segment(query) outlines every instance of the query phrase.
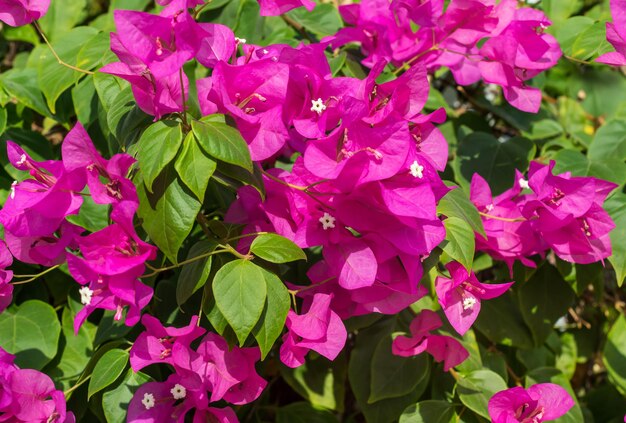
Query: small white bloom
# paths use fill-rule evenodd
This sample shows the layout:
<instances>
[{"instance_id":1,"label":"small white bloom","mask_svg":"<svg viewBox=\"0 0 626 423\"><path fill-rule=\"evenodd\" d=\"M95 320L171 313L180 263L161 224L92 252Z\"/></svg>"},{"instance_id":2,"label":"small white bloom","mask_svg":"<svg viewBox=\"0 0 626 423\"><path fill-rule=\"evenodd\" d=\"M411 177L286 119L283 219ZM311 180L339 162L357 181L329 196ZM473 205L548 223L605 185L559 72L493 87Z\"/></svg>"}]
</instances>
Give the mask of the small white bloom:
<instances>
[{"instance_id":1,"label":"small white bloom","mask_svg":"<svg viewBox=\"0 0 626 423\"><path fill-rule=\"evenodd\" d=\"M538 4L541 0L525 0L525 3L529 5L534 5Z\"/></svg>"},{"instance_id":2,"label":"small white bloom","mask_svg":"<svg viewBox=\"0 0 626 423\"><path fill-rule=\"evenodd\" d=\"M88 305L92 302L91 301L94 291L92 290L87 286L83 286L83 287L79 289L79 291L81 298L81 303L84 305Z\"/></svg>"},{"instance_id":3,"label":"small white bloom","mask_svg":"<svg viewBox=\"0 0 626 423\"><path fill-rule=\"evenodd\" d=\"M326 230L330 228L335 228L335 224L336 218L329 214L329 213L325 212L323 216L319 219L319 222L323 224L323 229Z\"/></svg>"},{"instance_id":4,"label":"small white bloom","mask_svg":"<svg viewBox=\"0 0 626 423\"><path fill-rule=\"evenodd\" d=\"M16 164L19 166L24 164L27 160L27 158L25 154L22 154L20 157L19 161Z\"/></svg>"},{"instance_id":5,"label":"small white bloom","mask_svg":"<svg viewBox=\"0 0 626 423\"><path fill-rule=\"evenodd\" d=\"M466 310L472 309L477 302L477 300L473 297L464 297L462 305L463 305L463 309Z\"/></svg>"},{"instance_id":6,"label":"small white bloom","mask_svg":"<svg viewBox=\"0 0 626 423\"><path fill-rule=\"evenodd\" d=\"M265 56L266 55L270 52L266 49L263 49L262 52Z\"/></svg>"},{"instance_id":7,"label":"small white bloom","mask_svg":"<svg viewBox=\"0 0 626 423\"><path fill-rule=\"evenodd\" d=\"M494 205L492 204L487 204L489 205L485 206L486 211L489 212L493 211L494 207Z\"/></svg>"},{"instance_id":8,"label":"small white bloom","mask_svg":"<svg viewBox=\"0 0 626 423\"><path fill-rule=\"evenodd\" d=\"M235 37L235 41L240 44L244 44L248 41L244 38Z\"/></svg>"},{"instance_id":9,"label":"small white bloom","mask_svg":"<svg viewBox=\"0 0 626 423\"><path fill-rule=\"evenodd\" d=\"M15 190L18 183L17 181L13 181L12 185L11 183L10 194L10 198L13 199L15 198Z\"/></svg>"},{"instance_id":10,"label":"small white bloom","mask_svg":"<svg viewBox=\"0 0 626 423\"><path fill-rule=\"evenodd\" d=\"M144 393L144 395L142 401L141 401L144 406L147 411L155 406L155 399L153 394L149 393Z\"/></svg>"},{"instance_id":11,"label":"small white bloom","mask_svg":"<svg viewBox=\"0 0 626 423\"><path fill-rule=\"evenodd\" d=\"M327 107L326 106L321 98L316 99L318 100L311 100L312 106L310 110L317 113L319 116L324 111L325 111Z\"/></svg>"},{"instance_id":12,"label":"small white bloom","mask_svg":"<svg viewBox=\"0 0 626 423\"><path fill-rule=\"evenodd\" d=\"M518 180L519 186L523 189L530 189L529 184L527 180L523 178L521 178Z\"/></svg>"},{"instance_id":13,"label":"small white bloom","mask_svg":"<svg viewBox=\"0 0 626 423\"><path fill-rule=\"evenodd\" d=\"M170 391L176 400L185 398L186 396L186 388L183 386L179 384L175 384L175 385Z\"/></svg>"},{"instance_id":14,"label":"small white bloom","mask_svg":"<svg viewBox=\"0 0 626 423\"><path fill-rule=\"evenodd\" d=\"M415 161L411 164L410 168L410 172L413 177L419 178L423 178L423 173L424 167L420 165L417 161Z\"/></svg>"}]
</instances>

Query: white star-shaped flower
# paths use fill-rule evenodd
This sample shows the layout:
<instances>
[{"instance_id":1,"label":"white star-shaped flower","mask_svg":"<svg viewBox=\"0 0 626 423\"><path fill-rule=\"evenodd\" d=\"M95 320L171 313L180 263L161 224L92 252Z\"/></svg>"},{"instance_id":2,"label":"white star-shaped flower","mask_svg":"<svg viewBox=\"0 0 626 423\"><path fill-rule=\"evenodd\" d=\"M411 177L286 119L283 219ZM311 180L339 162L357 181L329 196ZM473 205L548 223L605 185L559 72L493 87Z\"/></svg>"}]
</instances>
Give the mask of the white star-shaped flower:
<instances>
[{"instance_id":1,"label":"white star-shaped flower","mask_svg":"<svg viewBox=\"0 0 626 423\"><path fill-rule=\"evenodd\" d=\"M466 310L472 309L477 302L477 300L473 297L464 297L462 305L463 305L463 309Z\"/></svg>"},{"instance_id":2,"label":"white star-shaped flower","mask_svg":"<svg viewBox=\"0 0 626 423\"><path fill-rule=\"evenodd\" d=\"M527 180L523 178L520 178L518 181L519 186L523 189L530 189L529 184Z\"/></svg>"},{"instance_id":3,"label":"white star-shaped flower","mask_svg":"<svg viewBox=\"0 0 626 423\"><path fill-rule=\"evenodd\" d=\"M244 44L248 41L244 38L235 37L235 41L240 44Z\"/></svg>"},{"instance_id":4,"label":"white star-shaped flower","mask_svg":"<svg viewBox=\"0 0 626 423\"><path fill-rule=\"evenodd\" d=\"M155 399L153 394L149 393L144 393L144 395L142 401L141 401L144 406L147 411L155 406Z\"/></svg>"},{"instance_id":5,"label":"white star-shaped flower","mask_svg":"<svg viewBox=\"0 0 626 423\"><path fill-rule=\"evenodd\" d=\"M81 303L84 305L88 305L92 302L91 301L94 291L92 290L87 286L84 286L78 290L81 297Z\"/></svg>"},{"instance_id":6,"label":"white star-shaped flower","mask_svg":"<svg viewBox=\"0 0 626 423\"><path fill-rule=\"evenodd\" d=\"M494 207L494 205L492 204L487 204L489 205L485 206L486 211L489 212L493 211Z\"/></svg>"},{"instance_id":7,"label":"white star-shaped flower","mask_svg":"<svg viewBox=\"0 0 626 423\"><path fill-rule=\"evenodd\" d=\"M173 396L176 400L185 398L186 396L186 388L183 386L179 384L175 384L175 385L170 391Z\"/></svg>"},{"instance_id":8,"label":"white star-shaped flower","mask_svg":"<svg viewBox=\"0 0 626 423\"><path fill-rule=\"evenodd\" d=\"M336 218L329 214L329 213L325 212L323 216L319 219L319 222L323 225L323 229L326 230L330 228L335 228L335 224Z\"/></svg>"},{"instance_id":9,"label":"white star-shaped flower","mask_svg":"<svg viewBox=\"0 0 626 423\"><path fill-rule=\"evenodd\" d=\"M20 157L19 161L16 163L18 166L22 165L26 162L27 158L25 154L22 154Z\"/></svg>"},{"instance_id":10,"label":"white star-shaped flower","mask_svg":"<svg viewBox=\"0 0 626 423\"><path fill-rule=\"evenodd\" d=\"M410 172L413 177L419 178L423 178L423 173L424 167L421 165L416 161L415 161L411 164L410 168Z\"/></svg>"},{"instance_id":11,"label":"white star-shaped flower","mask_svg":"<svg viewBox=\"0 0 626 423\"><path fill-rule=\"evenodd\" d=\"M325 111L327 107L326 106L321 98L316 99L318 100L311 100L312 106L310 110L317 113L319 115L321 115L323 111Z\"/></svg>"}]
</instances>

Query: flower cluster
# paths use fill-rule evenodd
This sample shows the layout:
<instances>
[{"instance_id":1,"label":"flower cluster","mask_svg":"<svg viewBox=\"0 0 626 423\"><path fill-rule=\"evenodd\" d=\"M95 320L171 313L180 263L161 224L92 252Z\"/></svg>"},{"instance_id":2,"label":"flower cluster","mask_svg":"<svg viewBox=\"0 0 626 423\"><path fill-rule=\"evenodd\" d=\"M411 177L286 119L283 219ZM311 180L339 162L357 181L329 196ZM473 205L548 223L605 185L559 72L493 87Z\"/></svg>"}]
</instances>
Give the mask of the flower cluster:
<instances>
[{"instance_id":1,"label":"flower cluster","mask_svg":"<svg viewBox=\"0 0 626 423\"><path fill-rule=\"evenodd\" d=\"M81 301L85 306L78 314L75 321L76 331L94 309L116 310L115 319L121 319L125 308L129 308L126 324L131 326L138 323L141 309L149 303L153 290L138 280L144 271L144 263L155 256L156 248L142 241L134 230L133 219L139 203L135 186L126 176L135 160L129 154L117 154L107 161L98 153L84 128L79 122L67 135L62 145L62 161L35 161L23 149L13 142L6 143L10 162L16 169L28 172L31 178L13 183L10 195L0 213L0 222L4 225L6 243L12 255L20 261L45 266L54 266L67 262L71 275L83 286L80 290ZM111 204L113 224L86 236L79 236L86 230L67 221L66 216L79 213L86 195L103 207ZM2 306L13 291L5 284L11 278L11 272L3 272ZM12 260L3 245L1 259L3 268L10 265ZM81 257L66 250L80 251Z\"/></svg>"},{"instance_id":2,"label":"flower cluster","mask_svg":"<svg viewBox=\"0 0 626 423\"><path fill-rule=\"evenodd\" d=\"M52 380L45 374L33 369L22 369L14 364L15 357L0 347L0 420L18 423L75 423L74 414L66 411L66 402L63 392L56 389Z\"/></svg>"},{"instance_id":3,"label":"flower cluster","mask_svg":"<svg viewBox=\"0 0 626 423\"><path fill-rule=\"evenodd\" d=\"M525 82L555 65L562 53L556 39L543 31L552 24L541 11L530 8L517 8L517 0L474 0L450 2L444 13L444 2L440 0L419 1L393 0L390 5L386 0L366 0L359 3L340 6L340 12L345 22L351 26L341 30L334 36L327 39L335 47L354 42L359 42L366 57L362 63L371 68L381 61L390 62L397 66L426 66L430 72L445 66L449 68L458 84L469 85L482 80L502 87L504 96L509 103L518 109L529 112L538 112L541 101L541 91Z\"/></svg>"},{"instance_id":4,"label":"flower cluster","mask_svg":"<svg viewBox=\"0 0 626 423\"><path fill-rule=\"evenodd\" d=\"M130 351L130 362L134 371L138 371L148 365L155 363L166 363L172 366L174 371L165 382L152 382L142 385L135 393L129 405L128 422L160 421L183 422L190 411L195 409L193 421L211 421L227 423L239 422L232 408L217 408L209 405L222 400L235 405L247 404L257 399L268 383L256 373L255 364L260 358L259 348L231 348L223 338L213 333L206 334L194 350L189 345L206 331L198 326L198 318L194 316L187 327L181 328L164 327L157 319L149 315L143 315L142 322L147 330L139 336Z\"/></svg>"},{"instance_id":5,"label":"flower cluster","mask_svg":"<svg viewBox=\"0 0 626 423\"><path fill-rule=\"evenodd\" d=\"M558 419L565 414L576 404L565 389L553 383L541 383L530 386L527 390L519 386L496 393L489 401L488 406L489 415L493 423L539 423Z\"/></svg>"},{"instance_id":6,"label":"flower cluster","mask_svg":"<svg viewBox=\"0 0 626 423\"><path fill-rule=\"evenodd\" d=\"M484 179L478 175L474 175L471 184L471 200L482 214L487 239L477 238L477 249L484 251L493 257L504 261L511 267L515 260L519 260L526 266L535 267L534 263L529 257L536 254L542 254L550 248L562 259L576 263L590 263L602 260L612 255L609 233L615 226L607 212L601 206L607 196L618 185L592 177L573 177L568 173L553 175L554 161L548 165L531 162L527 180L517 171L517 181L512 188L493 198L489 187Z\"/></svg>"},{"instance_id":7,"label":"flower cluster","mask_svg":"<svg viewBox=\"0 0 626 423\"><path fill-rule=\"evenodd\" d=\"M443 335L433 335L430 332L442 326L441 320L437 314L430 310L423 310L414 318L410 325L411 338L403 335L398 336L393 340L392 347L393 354L404 357L409 357L418 355L425 351L432 355L436 361L443 362L444 371L447 371L453 367L457 366L469 357L469 353L462 345L459 341L452 337Z\"/></svg>"}]
</instances>

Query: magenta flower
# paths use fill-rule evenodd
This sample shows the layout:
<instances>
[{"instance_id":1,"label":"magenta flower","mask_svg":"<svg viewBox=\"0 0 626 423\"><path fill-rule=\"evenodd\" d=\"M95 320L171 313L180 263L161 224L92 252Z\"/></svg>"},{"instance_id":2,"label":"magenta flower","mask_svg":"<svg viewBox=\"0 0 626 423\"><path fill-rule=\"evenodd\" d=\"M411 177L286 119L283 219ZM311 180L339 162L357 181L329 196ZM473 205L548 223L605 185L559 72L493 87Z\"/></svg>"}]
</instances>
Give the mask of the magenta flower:
<instances>
[{"instance_id":1,"label":"magenta flower","mask_svg":"<svg viewBox=\"0 0 626 423\"><path fill-rule=\"evenodd\" d=\"M493 423L538 423L555 420L564 415L576 404L564 388L558 385L550 383L542 383L533 385L527 389L520 387L511 388L497 393L489 400L488 407L489 414Z\"/></svg>"},{"instance_id":2,"label":"magenta flower","mask_svg":"<svg viewBox=\"0 0 626 423\"><path fill-rule=\"evenodd\" d=\"M50 236L58 229L67 215L77 214L82 203L82 196L78 193L83 189L84 184L75 172L68 172L60 161L48 161L38 162L33 160L23 149L13 142L7 141L7 151L9 160L16 169L29 172L33 179L27 179L19 183L15 182L12 186L10 194L0 212L0 221L8 232L20 237L29 237Z\"/></svg>"},{"instance_id":3,"label":"magenta flower","mask_svg":"<svg viewBox=\"0 0 626 423\"><path fill-rule=\"evenodd\" d=\"M470 199L480 212L487 216L482 218L484 228L487 236L486 240L481 236L476 237L477 250L485 251L492 257L506 262L512 273L512 267L515 260L520 260L525 266L536 267L535 263L527 257L542 253L549 248L533 227L531 222L524 217L521 210L530 197L522 193L522 185L526 187L527 182L521 173L516 172L516 182L513 187L496 197L492 199L491 189L485 180L478 174L474 174L472 178Z\"/></svg>"},{"instance_id":4,"label":"magenta flower","mask_svg":"<svg viewBox=\"0 0 626 423\"><path fill-rule=\"evenodd\" d=\"M48 267L54 266L65 262L66 258L66 248L74 249L77 248L76 239L84 230L83 228L65 221L63 221L59 228L54 234L46 236L31 237L25 236L17 236L8 231L5 234L5 241L9 249L15 258L22 262L26 263L37 264Z\"/></svg>"},{"instance_id":5,"label":"magenta flower","mask_svg":"<svg viewBox=\"0 0 626 423\"><path fill-rule=\"evenodd\" d=\"M569 173L558 175L551 174L556 162L551 161L550 165L543 165L536 162L531 163L528 174L528 186L536 195L526 203L522 209L522 214L531 221L533 227L558 256L567 261L584 264L602 260L610 256L612 252L609 235L615 225L608 213L602 208L602 203L610 192L616 188L616 184L590 177L571 177Z\"/></svg>"},{"instance_id":6,"label":"magenta flower","mask_svg":"<svg viewBox=\"0 0 626 423\"><path fill-rule=\"evenodd\" d=\"M13 286L10 282L13 276L13 271L5 269L13 264L13 259L5 243L0 239L0 313L4 311L10 304L12 300Z\"/></svg>"},{"instance_id":7,"label":"magenta flower","mask_svg":"<svg viewBox=\"0 0 626 423\"><path fill-rule=\"evenodd\" d=\"M130 351L130 362L132 369L136 372L149 365L155 363L166 363L173 364L172 355L172 350L175 343L178 343L187 348L192 341L204 334L205 330L198 326L198 316L193 316L188 326L183 328L164 327L157 318L144 313L141 320L142 324L146 327L146 331L141 333L135 341Z\"/></svg>"},{"instance_id":8,"label":"magenta flower","mask_svg":"<svg viewBox=\"0 0 626 423\"><path fill-rule=\"evenodd\" d=\"M156 0L156 3L163 6L166 6L161 13L161 16L172 16L182 11L187 11L187 9L203 4L205 0Z\"/></svg>"},{"instance_id":9,"label":"magenta flower","mask_svg":"<svg viewBox=\"0 0 626 423\"><path fill-rule=\"evenodd\" d=\"M313 350L330 360L334 360L344 347L347 337L347 332L340 317L330 309L331 296L319 293L314 295L307 312L299 315L290 310L287 317L286 326L289 330L283 337L283 343L280 349L280 359L285 365L294 368L304 364L305 357L309 350Z\"/></svg>"},{"instance_id":10,"label":"magenta flower","mask_svg":"<svg viewBox=\"0 0 626 423\"><path fill-rule=\"evenodd\" d=\"M260 16L276 16L281 15L295 8L303 6L309 11L313 10L315 6L315 2L311 0L258 0L260 7Z\"/></svg>"},{"instance_id":11,"label":"magenta flower","mask_svg":"<svg viewBox=\"0 0 626 423\"><path fill-rule=\"evenodd\" d=\"M173 365L184 386L197 392L197 404L205 404L223 399L234 404L246 404L258 398L268 383L256 373L255 364L260 358L260 351L258 347L248 348L229 347L226 341L216 333L208 333L201 341L195 352L181 343L174 343L172 350ZM212 393L207 397L207 391ZM202 405L195 407L203 409Z\"/></svg>"},{"instance_id":12,"label":"magenta flower","mask_svg":"<svg viewBox=\"0 0 626 423\"><path fill-rule=\"evenodd\" d=\"M19 423L23 422L42 423L75 423L74 414L66 412L66 404L63 392L56 389L52 380L46 375L36 370L18 368L13 362L15 357L0 348L0 420Z\"/></svg>"},{"instance_id":13,"label":"magenta flower","mask_svg":"<svg viewBox=\"0 0 626 423\"><path fill-rule=\"evenodd\" d=\"M8 25L16 27L28 24L43 17L47 12L51 0L0 0L0 21L2 21Z\"/></svg>"},{"instance_id":14,"label":"magenta flower","mask_svg":"<svg viewBox=\"0 0 626 423\"><path fill-rule=\"evenodd\" d=\"M425 351L432 355L436 361L443 362L444 368L444 372L460 364L469 357L469 353L462 345L459 341L452 337L440 335L432 335L430 332L442 326L441 320L437 314L430 310L423 310L414 318L410 325L411 337L401 335L396 337L393 341L392 346L392 354L403 357L409 357L421 354Z\"/></svg>"},{"instance_id":15,"label":"magenta flower","mask_svg":"<svg viewBox=\"0 0 626 423\"><path fill-rule=\"evenodd\" d=\"M135 186L127 177L130 167L136 162L133 157L124 153L114 155L110 160L104 159L97 151L84 127L78 122L66 136L62 145L63 165L67 171L84 173L93 201L99 204L105 204L118 203L122 201L129 201L138 204L138 199Z\"/></svg>"},{"instance_id":16,"label":"magenta flower","mask_svg":"<svg viewBox=\"0 0 626 423\"><path fill-rule=\"evenodd\" d=\"M611 0L610 3L611 14L613 19L613 23L607 22L606 25L607 40L612 44L616 51L614 52L605 53L596 59L597 62L607 64L613 66L626 66L626 33L624 28L626 28L626 4L620 0Z\"/></svg>"},{"instance_id":17,"label":"magenta flower","mask_svg":"<svg viewBox=\"0 0 626 423\"><path fill-rule=\"evenodd\" d=\"M128 326L132 326L139 321L141 309L149 303L153 293L152 288L144 284L138 279L145 271L145 262L156 257L156 248L142 241L135 232L133 224L134 204L129 202L118 203L111 215L113 224L99 231L76 240L82 257L71 254L67 255L68 266L71 274L83 287L80 289L81 301L85 306L77 315L74 324L76 332L92 311L98 308L116 311L115 320L122 320L124 308L129 307L125 322Z\"/></svg>"},{"instance_id":18,"label":"magenta flower","mask_svg":"<svg viewBox=\"0 0 626 423\"><path fill-rule=\"evenodd\" d=\"M438 300L442 307L445 314L453 328L461 335L467 332L478 316L481 306L481 300L490 299L497 297L505 293L514 282L499 284L486 284L480 283L473 272L469 273L459 262L450 262L446 266L450 274L451 278L447 278L439 276L436 279L436 291Z\"/></svg>"}]
</instances>

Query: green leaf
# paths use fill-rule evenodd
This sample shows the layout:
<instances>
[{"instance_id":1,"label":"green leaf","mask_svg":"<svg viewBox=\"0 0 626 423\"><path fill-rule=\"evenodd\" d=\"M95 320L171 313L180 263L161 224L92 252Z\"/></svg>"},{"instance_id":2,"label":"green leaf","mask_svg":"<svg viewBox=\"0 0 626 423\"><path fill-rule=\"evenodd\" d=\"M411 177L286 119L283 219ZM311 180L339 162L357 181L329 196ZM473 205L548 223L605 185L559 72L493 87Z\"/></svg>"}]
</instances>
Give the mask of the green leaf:
<instances>
[{"instance_id":1,"label":"green leaf","mask_svg":"<svg viewBox=\"0 0 626 423\"><path fill-rule=\"evenodd\" d=\"M497 374L489 370L477 370L458 380L458 387L457 389L461 402L470 409L483 417L489 419L488 409L487 408L489 399L497 392L507 389L507 383Z\"/></svg>"},{"instance_id":2,"label":"green leaf","mask_svg":"<svg viewBox=\"0 0 626 423\"><path fill-rule=\"evenodd\" d=\"M83 202L78 214L74 215L69 215L65 218L70 222L80 226L92 232L96 232L109 225L109 206L95 203L90 195L85 195L83 198Z\"/></svg>"},{"instance_id":3,"label":"green leaf","mask_svg":"<svg viewBox=\"0 0 626 423\"><path fill-rule=\"evenodd\" d=\"M315 408L311 405L305 402L296 402L279 408L277 414L276 423L338 423L337 419L330 411Z\"/></svg>"},{"instance_id":4,"label":"green leaf","mask_svg":"<svg viewBox=\"0 0 626 423\"><path fill-rule=\"evenodd\" d=\"M611 120L599 128L592 143L588 151L588 158L593 161L597 160L612 159L618 159L623 161L626 157L626 120Z\"/></svg>"},{"instance_id":5,"label":"green leaf","mask_svg":"<svg viewBox=\"0 0 626 423\"><path fill-rule=\"evenodd\" d=\"M470 200L467 194L461 189L453 185L448 184L448 186L454 188L450 191L442 198L437 206L437 213L449 217L454 217L462 219L471 227L473 231L482 235L486 238L486 236L481 218L476 207Z\"/></svg>"},{"instance_id":6,"label":"green leaf","mask_svg":"<svg viewBox=\"0 0 626 423\"><path fill-rule=\"evenodd\" d=\"M88 388L88 399L94 394L114 383L117 378L121 375L127 364L129 359L129 352L119 349L111 349L104 354L98 361L94 367Z\"/></svg>"},{"instance_id":7,"label":"green leaf","mask_svg":"<svg viewBox=\"0 0 626 423\"><path fill-rule=\"evenodd\" d=\"M322 37L335 34L342 26L342 21L337 8L333 4L327 3L317 4L313 11L309 11L304 8L298 8L290 11L286 14L294 21L321 38Z\"/></svg>"},{"instance_id":8,"label":"green leaf","mask_svg":"<svg viewBox=\"0 0 626 423\"><path fill-rule=\"evenodd\" d=\"M440 246L451 258L459 262L469 271L471 271L475 250L475 245L474 232L470 226L462 219L455 217L449 217L443 221L446 232L446 236Z\"/></svg>"},{"instance_id":9,"label":"green leaf","mask_svg":"<svg viewBox=\"0 0 626 423\"><path fill-rule=\"evenodd\" d=\"M41 370L57 353L61 327L54 309L48 304L38 300L29 300L19 306L13 305L0 314L0 346L8 352L16 355L15 363L22 368L30 368Z\"/></svg>"},{"instance_id":10,"label":"green leaf","mask_svg":"<svg viewBox=\"0 0 626 423\"><path fill-rule=\"evenodd\" d=\"M626 195L620 192L613 195L606 201L604 206L616 225L616 227L611 231L610 236L612 248L612 254L608 259L615 271L618 286L622 286L623 282L626 277Z\"/></svg>"},{"instance_id":11,"label":"green leaf","mask_svg":"<svg viewBox=\"0 0 626 423\"><path fill-rule=\"evenodd\" d=\"M580 32L571 46L571 56L581 60L586 60L602 53L603 49L605 49L607 44L606 35L606 26L605 22L597 22Z\"/></svg>"},{"instance_id":12,"label":"green leaf","mask_svg":"<svg viewBox=\"0 0 626 423\"><path fill-rule=\"evenodd\" d=\"M427 400L408 407L402 414L399 421L401 423L453 423L457 422L457 418L453 404L443 401L431 400Z\"/></svg>"},{"instance_id":13,"label":"green leaf","mask_svg":"<svg viewBox=\"0 0 626 423\"><path fill-rule=\"evenodd\" d=\"M18 102L44 116L53 118L54 117L47 106L42 93L39 87L38 81L37 70L32 68L26 68L24 69L12 69L0 74L0 87L7 91L7 93L18 101Z\"/></svg>"},{"instance_id":14,"label":"green leaf","mask_svg":"<svg viewBox=\"0 0 626 423\"><path fill-rule=\"evenodd\" d=\"M0 108L0 135L3 133L6 127L7 121L7 112L5 108Z\"/></svg>"},{"instance_id":15,"label":"green leaf","mask_svg":"<svg viewBox=\"0 0 626 423\"><path fill-rule=\"evenodd\" d=\"M475 131L461 140L453 165L459 182L468 187L474 173L481 175L488 183L492 190L494 195L498 195L508 189L513 185L516 169L524 172L528 166L530 158L534 156L536 147L533 142L525 138L515 137L502 142L489 134Z\"/></svg>"},{"instance_id":16,"label":"green leaf","mask_svg":"<svg viewBox=\"0 0 626 423\"><path fill-rule=\"evenodd\" d=\"M372 377L371 370L371 364L376 349L381 340L385 337L391 338L391 334L395 327L395 318L386 318L358 332L355 345L351 352L349 363L349 381L357 403L365 416L366 422L387 423L396 422L404 410L410 405L415 403L425 390L430 376L424 376L425 383L419 384L412 392L400 397L384 399L371 404L369 402ZM430 372L429 360L426 360L425 371Z\"/></svg>"},{"instance_id":17,"label":"green leaf","mask_svg":"<svg viewBox=\"0 0 626 423\"><path fill-rule=\"evenodd\" d=\"M298 260L306 259L306 253L292 241L279 235L271 233L267 234L261 234L254 239L250 247L250 251L257 256L272 263L285 263Z\"/></svg>"},{"instance_id":18,"label":"green leaf","mask_svg":"<svg viewBox=\"0 0 626 423\"><path fill-rule=\"evenodd\" d=\"M252 173L240 167L222 162L218 162L217 168L213 176L214 180L221 184L234 190L238 190L241 186L249 185L253 186L259 193L262 199L265 200L265 189L262 177L261 168L257 163L253 165L254 168Z\"/></svg>"},{"instance_id":19,"label":"green leaf","mask_svg":"<svg viewBox=\"0 0 626 423\"><path fill-rule=\"evenodd\" d=\"M47 12L38 22L50 40L55 41L56 38L67 32L86 17L87 13L87 0L56 0L51 2Z\"/></svg>"},{"instance_id":20,"label":"green leaf","mask_svg":"<svg viewBox=\"0 0 626 423\"><path fill-rule=\"evenodd\" d=\"M179 149L183 139L182 129L179 123L171 121L159 121L149 126L143 133L138 141L137 150L137 157L143 178L144 183L150 192L153 192L152 186L154 181L163 170L175 157Z\"/></svg>"},{"instance_id":21,"label":"green leaf","mask_svg":"<svg viewBox=\"0 0 626 423\"><path fill-rule=\"evenodd\" d=\"M56 113L55 106L57 100L63 92L72 86L82 74L60 64L49 49L43 49L38 61L38 67L39 85L47 100L48 106L52 113ZM62 60L71 65L76 65L78 53L84 45L89 45L99 31L90 27L77 27L66 33L63 33L52 45L59 56ZM76 40L81 40L81 43L77 43Z\"/></svg>"},{"instance_id":22,"label":"green leaf","mask_svg":"<svg viewBox=\"0 0 626 423\"><path fill-rule=\"evenodd\" d=\"M213 174L217 165L215 161L208 157L206 153L199 146L193 134L189 133L184 140L182 151L176 159L175 168L181 179L200 201L203 201L206 189L210 178Z\"/></svg>"},{"instance_id":23,"label":"green leaf","mask_svg":"<svg viewBox=\"0 0 626 423\"><path fill-rule=\"evenodd\" d=\"M390 337L384 337L378 344L374 352L371 362L371 371L370 394L368 400L369 405L384 399L401 397L410 393L429 376L428 360L425 354L421 354L414 357L403 357L397 356L392 353L392 341Z\"/></svg>"},{"instance_id":24,"label":"green leaf","mask_svg":"<svg viewBox=\"0 0 626 423\"><path fill-rule=\"evenodd\" d=\"M346 378L347 378L347 362L345 354L340 354L335 360L331 361L322 356L310 354L303 365L292 369L284 365L280 367L281 375L288 384L300 395L315 406L325 408L342 412L344 407Z\"/></svg>"},{"instance_id":25,"label":"green leaf","mask_svg":"<svg viewBox=\"0 0 626 423\"><path fill-rule=\"evenodd\" d=\"M541 346L553 330L554 323L562 316L567 313L567 309L572 305L575 295L571 287L561 276L556 268L547 264L543 264L528 281L519 288L518 294L521 312L526 323L532 334L535 346Z\"/></svg>"},{"instance_id":26,"label":"green leaf","mask_svg":"<svg viewBox=\"0 0 626 423\"><path fill-rule=\"evenodd\" d=\"M182 244L191 230L201 206L201 204L174 174L173 167L168 165L153 184L154 193L150 194L141 182L137 190L140 201L140 206L138 212L139 217L143 219L143 226L150 238L164 253L173 264L178 262L177 255Z\"/></svg>"},{"instance_id":27,"label":"green leaf","mask_svg":"<svg viewBox=\"0 0 626 423\"><path fill-rule=\"evenodd\" d=\"M262 272L259 267L247 260L238 259L223 266L216 274L213 283L213 292L217 306L237 335L240 345L243 345L246 339L258 321L263 311L267 295L267 286Z\"/></svg>"},{"instance_id":28,"label":"green leaf","mask_svg":"<svg viewBox=\"0 0 626 423\"><path fill-rule=\"evenodd\" d=\"M89 322L85 322L75 335L73 326L74 316L70 309L65 306L62 313L62 332L63 342L58 343L61 347L59 352L52 363L46 368L45 373L62 384L63 389L67 389L71 386L71 382L77 379L81 374L87 365L93 353L93 349L92 340L95 333L95 328ZM50 367L56 363L55 367Z\"/></svg>"},{"instance_id":29,"label":"green leaf","mask_svg":"<svg viewBox=\"0 0 626 423\"><path fill-rule=\"evenodd\" d=\"M275 342L282 332L290 306L290 296L288 290L280 279L274 274L264 269L259 267L266 284L267 290L267 296L265 306L257 325L253 330L253 334L259 345L261 352L261 360L265 359Z\"/></svg>"},{"instance_id":30,"label":"green leaf","mask_svg":"<svg viewBox=\"0 0 626 423\"><path fill-rule=\"evenodd\" d=\"M126 422L128 407L134 393L140 386L154 380L149 376L140 372L136 373L129 369L121 382L118 386L104 393L102 399L102 404L103 410L107 423L122 423Z\"/></svg>"},{"instance_id":31,"label":"green leaf","mask_svg":"<svg viewBox=\"0 0 626 423\"><path fill-rule=\"evenodd\" d=\"M193 132L201 147L211 156L224 162L238 166L252 172L253 168L247 144L236 129L220 122L202 121L193 120L192 123Z\"/></svg>"},{"instance_id":32,"label":"green leaf","mask_svg":"<svg viewBox=\"0 0 626 423\"><path fill-rule=\"evenodd\" d=\"M475 327L494 343L523 348L532 348L534 344L532 336L524 321L513 293L509 290L508 292L497 298L482 302L481 307L481 311L475 323Z\"/></svg>"},{"instance_id":33,"label":"green leaf","mask_svg":"<svg viewBox=\"0 0 626 423\"><path fill-rule=\"evenodd\" d=\"M139 109L133 96L131 88L127 85L110 100L107 96L107 101L110 101L109 109L106 116L108 126L111 133L122 147L127 147L136 141L143 130L152 120L149 116ZM95 89L99 90L97 84Z\"/></svg>"},{"instance_id":34,"label":"green leaf","mask_svg":"<svg viewBox=\"0 0 626 423\"><path fill-rule=\"evenodd\" d=\"M78 84L72 88L71 93L72 99L78 120L86 127L87 127L98 118L98 113L99 103L94 82L94 78L90 76L81 80Z\"/></svg>"},{"instance_id":35,"label":"green leaf","mask_svg":"<svg viewBox=\"0 0 626 423\"><path fill-rule=\"evenodd\" d=\"M176 289L176 299L179 306L186 302L197 290L204 286L210 274L213 256L208 256L204 258L194 261L183 266L179 277ZM191 247L187 256L187 260L206 254L215 250L217 243L210 240L202 240Z\"/></svg>"},{"instance_id":36,"label":"green leaf","mask_svg":"<svg viewBox=\"0 0 626 423\"><path fill-rule=\"evenodd\" d=\"M623 160L615 157L609 157L596 160L592 160L578 151L569 149L562 149L553 157L556 162L554 173L557 174L569 171L574 176L592 176L614 182L621 185L626 181L626 165Z\"/></svg>"},{"instance_id":37,"label":"green leaf","mask_svg":"<svg viewBox=\"0 0 626 423\"><path fill-rule=\"evenodd\" d=\"M623 395L626 395L626 317L622 314L615 322L609 331L603 353L603 361L607 369L609 377L613 383Z\"/></svg>"}]
</instances>

